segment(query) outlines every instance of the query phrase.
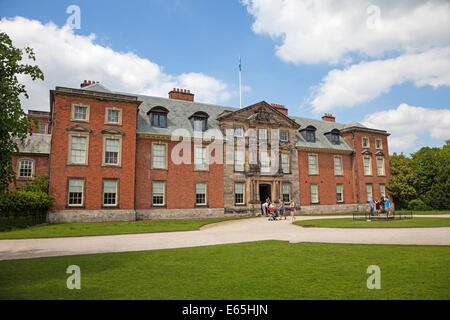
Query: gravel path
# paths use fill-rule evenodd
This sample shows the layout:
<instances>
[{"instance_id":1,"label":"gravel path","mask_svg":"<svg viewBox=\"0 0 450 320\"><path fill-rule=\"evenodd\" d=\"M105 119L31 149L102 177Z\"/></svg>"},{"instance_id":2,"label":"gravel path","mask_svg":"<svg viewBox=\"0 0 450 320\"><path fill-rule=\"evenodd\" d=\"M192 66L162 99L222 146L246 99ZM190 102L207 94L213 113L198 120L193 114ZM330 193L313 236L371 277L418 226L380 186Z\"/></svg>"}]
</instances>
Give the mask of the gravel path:
<instances>
[{"instance_id":1,"label":"gravel path","mask_svg":"<svg viewBox=\"0 0 450 320\"><path fill-rule=\"evenodd\" d=\"M349 229L345 228L306 228L291 224L290 219L279 221L269 221L263 217L258 218L228 221L205 226L199 230L193 231L100 236L36 239L0 240L0 260L4 260L56 256L149 250L190 247L255 241L268 240L283 240L291 243L308 242L370 244L434 245L450 245L450 227L430 228ZM319 217L299 216L297 220L332 218L347 218L350 216L323 216ZM424 216L425 217L441 217L450 218L450 215Z\"/></svg>"}]
</instances>

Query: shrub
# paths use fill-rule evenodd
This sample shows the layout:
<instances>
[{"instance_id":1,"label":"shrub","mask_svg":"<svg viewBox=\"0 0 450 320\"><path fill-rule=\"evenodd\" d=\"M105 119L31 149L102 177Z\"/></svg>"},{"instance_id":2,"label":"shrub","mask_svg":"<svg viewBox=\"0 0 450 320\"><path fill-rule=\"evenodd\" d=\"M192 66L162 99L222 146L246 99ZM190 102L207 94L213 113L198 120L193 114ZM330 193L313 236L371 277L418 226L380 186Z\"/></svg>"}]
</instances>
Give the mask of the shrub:
<instances>
[{"instance_id":1,"label":"shrub","mask_svg":"<svg viewBox=\"0 0 450 320\"><path fill-rule=\"evenodd\" d=\"M45 222L47 210L53 204L53 199L46 192L48 184L48 176L41 176L33 182L18 190L11 192L7 192L0 194L0 231L8 230L14 227L25 227Z\"/></svg>"},{"instance_id":2,"label":"shrub","mask_svg":"<svg viewBox=\"0 0 450 320\"><path fill-rule=\"evenodd\" d=\"M409 210L418 211L427 211L432 209L421 200L419 199L415 199L408 202L408 208Z\"/></svg>"},{"instance_id":3,"label":"shrub","mask_svg":"<svg viewBox=\"0 0 450 320\"><path fill-rule=\"evenodd\" d=\"M19 189L22 190L28 191L39 192L48 193L49 177L45 174L40 174L35 180L30 183L28 183L21 188Z\"/></svg>"}]
</instances>

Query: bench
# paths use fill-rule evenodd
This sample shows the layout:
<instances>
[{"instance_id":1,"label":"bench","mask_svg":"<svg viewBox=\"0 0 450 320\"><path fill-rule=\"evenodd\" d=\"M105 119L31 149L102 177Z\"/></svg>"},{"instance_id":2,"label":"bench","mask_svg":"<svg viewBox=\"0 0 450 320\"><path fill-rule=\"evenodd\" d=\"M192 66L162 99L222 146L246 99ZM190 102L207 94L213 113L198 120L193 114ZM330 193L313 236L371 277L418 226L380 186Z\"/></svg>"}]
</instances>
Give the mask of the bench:
<instances>
[{"instance_id":1,"label":"bench","mask_svg":"<svg viewBox=\"0 0 450 320\"><path fill-rule=\"evenodd\" d=\"M388 221L391 220L395 220L412 219L413 215L412 211L408 212L401 212L397 213L393 211L388 214L385 212L377 214L370 216L370 212L354 212L353 215L353 220L384 220Z\"/></svg>"}]
</instances>

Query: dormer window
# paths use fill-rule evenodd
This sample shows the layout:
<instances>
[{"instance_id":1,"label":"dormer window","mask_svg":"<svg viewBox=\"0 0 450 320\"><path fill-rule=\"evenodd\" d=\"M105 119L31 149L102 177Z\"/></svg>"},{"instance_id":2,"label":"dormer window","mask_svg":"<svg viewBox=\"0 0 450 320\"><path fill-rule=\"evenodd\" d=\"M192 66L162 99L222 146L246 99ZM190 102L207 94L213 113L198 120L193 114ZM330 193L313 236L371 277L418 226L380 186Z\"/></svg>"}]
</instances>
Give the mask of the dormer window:
<instances>
[{"instance_id":1,"label":"dormer window","mask_svg":"<svg viewBox=\"0 0 450 320\"><path fill-rule=\"evenodd\" d=\"M332 131L325 133L325 135L329 140L332 144L337 145L341 144L340 143L340 131L337 129L333 129Z\"/></svg>"},{"instance_id":2,"label":"dormer window","mask_svg":"<svg viewBox=\"0 0 450 320\"><path fill-rule=\"evenodd\" d=\"M203 132L207 130L207 120L209 116L207 113L200 111L199 111L190 116L189 119L194 130L195 131L199 131Z\"/></svg>"},{"instance_id":3,"label":"dormer window","mask_svg":"<svg viewBox=\"0 0 450 320\"><path fill-rule=\"evenodd\" d=\"M160 106L158 106L153 108L147 113L150 115L151 123L152 127L167 128L167 115L169 111L165 108Z\"/></svg>"},{"instance_id":4,"label":"dormer window","mask_svg":"<svg viewBox=\"0 0 450 320\"><path fill-rule=\"evenodd\" d=\"M315 127L310 125L304 129L300 130L300 132L305 140L308 142L315 142L316 140L316 134L315 136L316 129Z\"/></svg>"}]
</instances>

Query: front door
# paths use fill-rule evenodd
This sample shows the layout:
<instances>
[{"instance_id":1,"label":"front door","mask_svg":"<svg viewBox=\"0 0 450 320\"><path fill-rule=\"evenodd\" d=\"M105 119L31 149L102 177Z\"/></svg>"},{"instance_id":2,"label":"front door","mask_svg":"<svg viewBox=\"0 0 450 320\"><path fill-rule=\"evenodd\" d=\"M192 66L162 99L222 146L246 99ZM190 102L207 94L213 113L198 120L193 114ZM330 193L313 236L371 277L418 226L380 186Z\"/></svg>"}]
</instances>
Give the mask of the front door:
<instances>
[{"instance_id":1,"label":"front door","mask_svg":"<svg viewBox=\"0 0 450 320\"><path fill-rule=\"evenodd\" d=\"M259 187L259 198L262 204L263 203L264 203L268 197L271 198L271 185L269 184L260 184Z\"/></svg>"}]
</instances>

